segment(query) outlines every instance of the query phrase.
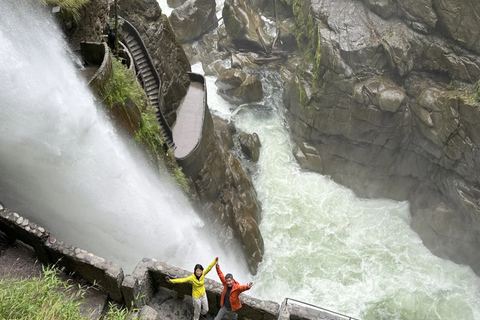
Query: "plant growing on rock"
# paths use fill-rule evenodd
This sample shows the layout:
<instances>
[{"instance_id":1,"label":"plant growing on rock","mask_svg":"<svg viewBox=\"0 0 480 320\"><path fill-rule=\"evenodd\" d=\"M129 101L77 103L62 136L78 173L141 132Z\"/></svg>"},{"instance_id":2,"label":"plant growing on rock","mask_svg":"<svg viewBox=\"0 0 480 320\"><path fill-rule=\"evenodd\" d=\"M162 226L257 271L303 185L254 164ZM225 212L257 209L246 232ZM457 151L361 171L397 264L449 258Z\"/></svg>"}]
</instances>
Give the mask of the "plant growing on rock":
<instances>
[{"instance_id":1,"label":"plant growing on rock","mask_svg":"<svg viewBox=\"0 0 480 320\"><path fill-rule=\"evenodd\" d=\"M39 0L45 5L54 6L58 6L60 7L60 11L62 15L64 18L69 17L73 18L74 21L78 21L80 17L80 10L84 5L88 4L91 0Z\"/></svg>"}]
</instances>

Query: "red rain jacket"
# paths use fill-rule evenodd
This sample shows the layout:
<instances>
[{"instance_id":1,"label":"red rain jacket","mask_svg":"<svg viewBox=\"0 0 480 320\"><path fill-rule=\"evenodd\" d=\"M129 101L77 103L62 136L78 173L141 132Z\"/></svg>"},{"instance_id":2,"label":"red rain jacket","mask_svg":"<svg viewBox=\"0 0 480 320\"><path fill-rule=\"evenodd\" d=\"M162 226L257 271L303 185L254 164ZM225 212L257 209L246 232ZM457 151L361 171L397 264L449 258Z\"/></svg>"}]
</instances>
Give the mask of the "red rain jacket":
<instances>
[{"instance_id":1,"label":"red rain jacket","mask_svg":"<svg viewBox=\"0 0 480 320\"><path fill-rule=\"evenodd\" d=\"M241 285L235 280L234 279L234 284L231 290L230 295L230 302L232 310L232 311L236 311L242 307L242 305L239 299L239 296L241 292L251 289L246 285ZM224 276L219 266L217 264L216 269L217 273L224 287L221 297L221 298L220 304L222 308L224 303L224 298L226 294L227 288L226 281Z\"/></svg>"}]
</instances>

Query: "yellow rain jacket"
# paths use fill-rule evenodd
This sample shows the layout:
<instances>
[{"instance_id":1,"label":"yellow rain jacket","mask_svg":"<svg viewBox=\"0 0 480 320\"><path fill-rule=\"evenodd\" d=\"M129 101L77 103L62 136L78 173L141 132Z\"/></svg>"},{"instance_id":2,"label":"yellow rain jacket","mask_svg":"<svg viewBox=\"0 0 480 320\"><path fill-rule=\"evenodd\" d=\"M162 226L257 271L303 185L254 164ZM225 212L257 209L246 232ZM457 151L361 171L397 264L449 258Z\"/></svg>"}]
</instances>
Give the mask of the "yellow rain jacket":
<instances>
[{"instance_id":1,"label":"yellow rain jacket","mask_svg":"<svg viewBox=\"0 0 480 320\"><path fill-rule=\"evenodd\" d=\"M170 282L173 283L181 283L190 282L192 285L192 297L194 298L198 298L202 297L205 293L206 291L204 285L204 278L207 273L212 269L216 262L215 258L214 260L203 272L201 276L197 281L197 279L194 273L193 273L189 276L185 278L171 279Z\"/></svg>"}]
</instances>

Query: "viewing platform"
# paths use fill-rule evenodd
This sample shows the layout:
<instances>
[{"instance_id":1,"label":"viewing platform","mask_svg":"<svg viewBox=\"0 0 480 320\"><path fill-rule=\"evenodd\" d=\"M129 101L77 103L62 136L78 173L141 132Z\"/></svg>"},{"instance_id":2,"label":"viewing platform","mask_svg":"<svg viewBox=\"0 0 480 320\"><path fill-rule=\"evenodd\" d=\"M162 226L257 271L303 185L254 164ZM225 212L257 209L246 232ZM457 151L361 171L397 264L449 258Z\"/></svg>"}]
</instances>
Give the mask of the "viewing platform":
<instances>
[{"instance_id":1,"label":"viewing platform","mask_svg":"<svg viewBox=\"0 0 480 320\"><path fill-rule=\"evenodd\" d=\"M182 100L177 111L177 120L172 129L173 133L173 137L176 147L174 153L176 158L184 158L192 153L199 144L202 135L203 123L205 115L206 99L206 92L204 78L200 75L192 73L189 74L191 82L186 95Z\"/></svg>"}]
</instances>

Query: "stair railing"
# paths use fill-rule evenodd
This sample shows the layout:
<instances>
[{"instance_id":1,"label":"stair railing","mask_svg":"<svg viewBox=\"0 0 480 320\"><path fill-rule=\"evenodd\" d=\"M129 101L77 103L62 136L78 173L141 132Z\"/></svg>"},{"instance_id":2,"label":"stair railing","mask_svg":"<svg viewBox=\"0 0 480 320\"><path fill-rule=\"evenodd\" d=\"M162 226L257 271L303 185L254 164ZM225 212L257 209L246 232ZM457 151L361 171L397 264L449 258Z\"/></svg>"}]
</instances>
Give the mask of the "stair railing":
<instances>
[{"instance_id":1,"label":"stair railing","mask_svg":"<svg viewBox=\"0 0 480 320\"><path fill-rule=\"evenodd\" d=\"M139 33L135 27L131 23L126 20L122 18L123 22L122 27L122 32L132 37L136 40L146 59L146 62L155 80L158 82L159 86L157 96L158 102L157 111L157 118L161 126L165 130L162 130L163 136L164 134L165 141L170 148L175 149L175 146L173 138L172 130L168 124L163 114L162 109L164 102L163 98L161 81L159 76L154 65L146 47ZM137 65L138 74L144 90L146 85L142 74L140 68L135 60L135 64ZM123 42L130 52L131 50L126 42Z\"/></svg>"}]
</instances>

